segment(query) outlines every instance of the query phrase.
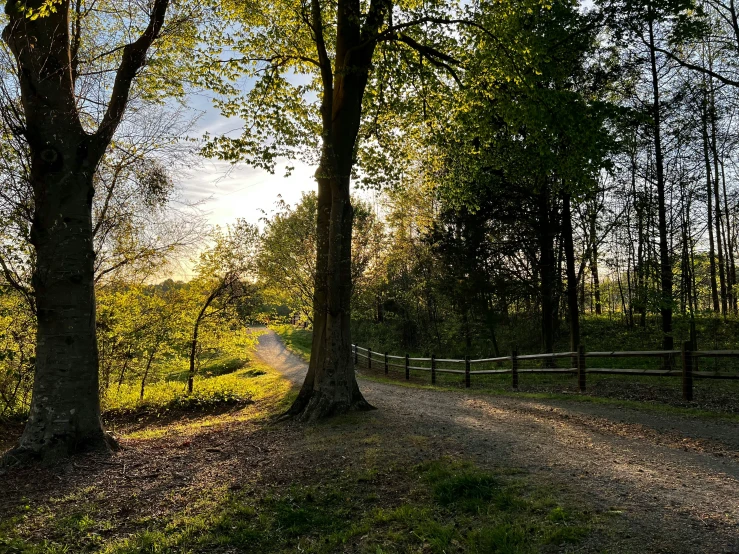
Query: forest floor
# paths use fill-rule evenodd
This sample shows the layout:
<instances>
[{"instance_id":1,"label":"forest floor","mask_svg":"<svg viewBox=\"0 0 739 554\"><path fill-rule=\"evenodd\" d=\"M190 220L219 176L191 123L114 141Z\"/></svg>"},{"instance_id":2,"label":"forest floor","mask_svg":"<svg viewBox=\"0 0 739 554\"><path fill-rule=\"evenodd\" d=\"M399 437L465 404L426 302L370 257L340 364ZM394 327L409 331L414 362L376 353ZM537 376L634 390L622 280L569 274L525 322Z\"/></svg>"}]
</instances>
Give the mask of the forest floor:
<instances>
[{"instance_id":1,"label":"forest floor","mask_svg":"<svg viewBox=\"0 0 739 554\"><path fill-rule=\"evenodd\" d=\"M307 367L271 331L260 335L254 379L269 378L269 385L247 405L212 414L175 414L156 420L115 421L123 451L110 456L88 455L56 467L12 470L0 478L0 552L350 552L379 554L393 552L590 552L739 553L739 425L734 421L690 417L602 405L407 387L361 379L360 386L377 411L346 416L318 424L274 423L270 417L286 409ZM10 446L12 431L0 438L0 451ZM279 387L272 378L277 371L287 378Z\"/></svg>"}]
</instances>

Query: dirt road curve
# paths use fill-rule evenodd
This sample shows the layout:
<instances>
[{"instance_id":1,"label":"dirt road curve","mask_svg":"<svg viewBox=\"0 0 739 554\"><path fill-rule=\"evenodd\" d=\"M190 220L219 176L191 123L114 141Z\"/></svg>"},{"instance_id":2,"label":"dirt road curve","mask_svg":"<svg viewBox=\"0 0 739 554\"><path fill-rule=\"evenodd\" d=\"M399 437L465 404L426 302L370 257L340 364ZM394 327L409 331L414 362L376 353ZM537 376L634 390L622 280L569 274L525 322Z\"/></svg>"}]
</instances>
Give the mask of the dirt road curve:
<instances>
[{"instance_id":1,"label":"dirt road curve","mask_svg":"<svg viewBox=\"0 0 739 554\"><path fill-rule=\"evenodd\" d=\"M367 416L380 420L389 431L407 435L431 436L439 443L484 465L523 468L541 482L564 486L595 508L625 519L622 536L615 538L619 547L614 551L645 552L739 553L739 427L736 423L644 413L615 407L553 401L537 401L462 392L424 390L383 384L361 378L360 385L366 398L379 409ZM259 338L258 356L297 384L301 383L307 365L286 349L271 330Z\"/></svg>"}]
</instances>

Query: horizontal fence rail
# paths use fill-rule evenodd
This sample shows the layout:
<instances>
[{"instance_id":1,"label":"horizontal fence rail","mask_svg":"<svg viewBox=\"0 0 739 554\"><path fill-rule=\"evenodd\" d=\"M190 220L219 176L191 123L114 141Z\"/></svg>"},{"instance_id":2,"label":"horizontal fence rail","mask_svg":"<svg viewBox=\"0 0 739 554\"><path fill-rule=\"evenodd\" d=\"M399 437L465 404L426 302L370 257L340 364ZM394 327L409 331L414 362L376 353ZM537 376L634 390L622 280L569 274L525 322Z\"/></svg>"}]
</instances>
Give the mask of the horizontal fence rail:
<instances>
[{"instance_id":1,"label":"horizontal fence rail","mask_svg":"<svg viewBox=\"0 0 739 554\"><path fill-rule=\"evenodd\" d=\"M739 380L739 372L733 373L703 370L697 371L697 363L700 358L739 358L739 350L691 350L692 343L686 342L681 350L619 351L600 351L586 352L582 346L577 351L552 353L518 355L515 349L511 355L477 359L459 359L447 358L402 356L379 352L352 344L354 364L359 366L359 359L365 360L368 369L383 369L387 376L390 368L404 370L406 380L410 379L412 372L431 373L431 383L436 384L436 374L455 374L464 376L464 385L469 389L473 375L492 375L511 374L513 388L518 390L519 374L571 374L577 376L579 391L586 392L587 374L665 377L681 377L684 400L693 400L693 379L714 379ZM661 368L615 368L587 367L586 361L590 358L655 358L663 360ZM543 368L520 368L520 362L543 361ZM572 367L556 367L556 360L567 359ZM493 365L510 365L508 367L472 369L482 364Z\"/></svg>"}]
</instances>

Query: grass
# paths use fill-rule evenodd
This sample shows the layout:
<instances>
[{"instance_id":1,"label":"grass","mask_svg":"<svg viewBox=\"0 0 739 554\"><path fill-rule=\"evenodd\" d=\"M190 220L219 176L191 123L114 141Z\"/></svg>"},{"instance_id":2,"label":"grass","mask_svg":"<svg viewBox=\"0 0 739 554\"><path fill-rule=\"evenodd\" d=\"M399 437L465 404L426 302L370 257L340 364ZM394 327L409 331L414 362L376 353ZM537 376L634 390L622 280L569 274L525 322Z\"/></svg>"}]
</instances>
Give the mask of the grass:
<instances>
[{"instance_id":1,"label":"grass","mask_svg":"<svg viewBox=\"0 0 739 554\"><path fill-rule=\"evenodd\" d=\"M316 426L274 427L269 416L283 412L296 393L275 369L259 363L238 364L224 360L224 366L239 367L233 372L197 377L194 396L184 395L184 383L178 379L160 381L149 386L141 403L136 386L122 385L120 394L106 398L106 419L128 450L139 457L101 467L84 460L64 488L56 478L32 488L31 498L19 497L0 516L0 553L17 554L98 553L103 554L226 552L275 553L324 553L350 551L369 554L410 552L533 553L547 547L563 550L587 540L607 523L604 517L537 483L515 468L482 469L468 460L438 454L427 460L429 437L411 436L401 440L361 414L350 414ZM255 466L239 452L217 463L209 457L206 439L220 444L250 445L249 453L264 452L263 465ZM308 332L291 333L293 347L305 346ZM234 468L246 468L234 486ZM207 406L229 408L225 413L208 411ZM188 480L171 475L189 470Z\"/></svg>"},{"instance_id":2,"label":"grass","mask_svg":"<svg viewBox=\"0 0 739 554\"><path fill-rule=\"evenodd\" d=\"M531 374L520 374L520 387L524 392L511 391L510 375L498 375L472 376L474 390L487 394L542 400L570 401L627 408L647 412L700 418L739 421L739 405L735 405L739 394L739 382L730 381L716 382L709 380L697 380L694 384L696 398L705 400L687 405L681 401L680 378L663 378L632 376L609 376L592 374L588 376L588 384L591 394L576 393L576 382L574 378L560 375L554 376ZM390 378L382 375L382 361L374 360L372 371L363 371L362 376L368 380L418 388L453 390L463 390L462 376L438 373L436 385L430 385L430 373L413 372L412 381L405 381L403 368L391 368ZM308 360L310 351L311 331L297 329L291 325L280 325L273 328L289 349ZM613 361L624 363L624 359L617 358ZM360 368L367 362L360 359ZM656 360L647 360L654 367ZM423 361L411 364L423 366ZM655 397L641 399L651 394Z\"/></svg>"},{"instance_id":3,"label":"grass","mask_svg":"<svg viewBox=\"0 0 739 554\"><path fill-rule=\"evenodd\" d=\"M126 414L155 412L160 413L172 410L190 410L217 406L245 404L252 401L255 393L263 388L266 380L273 385L282 378L274 372L268 373L263 365L255 363L248 363L240 359L238 364L232 363L231 366L240 368L230 372L214 376L204 375L195 376L193 394L187 394L186 384L179 380L164 380L147 385L143 399L140 398L140 385L136 383L125 383L119 387L111 387L102 398L103 411L106 416L113 417ZM254 381L255 376L268 376L262 379L258 383Z\"/></svg>"},{"instance_id":4,"label":"grass","mask_svg":"<svg viewBox=\"0 0 739 554\"><path fill-rule=\"evenodd\" d=\"M292 402L293 396L290 383L271 367L258 362L249 362L245 367L230 374L213 377L196 377L193 395L188 395L182 384L164 381L154 384L142 403L138 399L138 392L125 390L115 400L114 404L107 406L104 416L108 428L115 431L122 428L126 439L153 439L172 434L190 434L196 431L217 426L230 421L243 421L272 416L284 412ZM251 407L247 412L237 412L244 407ZM138 421L135 428L131 428L131 421Z\"/></svg>"},{"instance_id":5,"label":"grass","mask_svg":"<svg viewBox=\"0 0 739 554\"><path fill-rule=\"evenodd\" d=\"M360 468L355 468L336 479L266 488L250 486L236 492L219 486L181 510L163 517L145 518L133 524L133 531L117 537L115 520L90 501L72 505L68 499L52 499L46 508L30 509L43 524L34 530L35 540L16 531L26 527L33 514L17 516L11 525L0 525L0 550L15 554L49 554L67 552L117 554L186 552L325 553L349 550L368 554L406 552L534 553L549 545L560 547L580 542L591 533L599 518L592 513L559 503L546 490L529 485L525 479L502 472L484 471L469 462L443 458L405 468L395 467L384 473L403 494L403 498L394 498L383 488L381 475L368 480L358 478Z\"/></svg>"},{"instance_id":6,"label":"grass","mask_svg":"<svg viewBox=\"0 0 739 554\"><path fill-rule=\"evenodd\" d=\"M275 325L271 327L282 340L288 349L306 361L309 361L310 357L312 336L312 331L297 328L290 324L284 324L280 325Z\"/></svg>"}]
</instances>

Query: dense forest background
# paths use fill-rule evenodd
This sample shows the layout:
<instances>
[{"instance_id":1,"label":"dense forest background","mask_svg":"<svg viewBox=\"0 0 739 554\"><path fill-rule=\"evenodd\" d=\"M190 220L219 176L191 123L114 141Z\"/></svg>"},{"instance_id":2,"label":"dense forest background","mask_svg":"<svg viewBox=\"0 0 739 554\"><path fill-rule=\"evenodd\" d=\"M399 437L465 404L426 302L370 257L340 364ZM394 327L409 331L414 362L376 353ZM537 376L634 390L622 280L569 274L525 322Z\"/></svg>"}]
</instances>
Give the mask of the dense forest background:
<instances>
[{"instance_id":1,"label":"dense forest background","mask_svg":"<svg viewBox=\"0 0 739 554\"><path fill-rule=\"evenodd\" d=\"M378 45L378 60L367 82L354 170L352 261L352 329L354 341L380 351L480 356L565 350L584 344L604 349L677 348L688 339L706 347L735 348L739 305L736 264L739 232L738 140L739 111L739 28L734 4L602 0L587 8L569 1L539 2L513 0L437 11ZM103 405L130 406L145 400L150 382L197 393L197 378L238 366L250 341L249 325L293 320L312 327L318 197L309 193L295 206L278 199L258 227L239 220L226 228L209 228L197 206L185 203L178 192L177 173L201 153L272 169L276 160L291 156L314 161L315 146L298 136L299 124L315 132L316 118L290 99L290 90L311 98L316 89L282 75L278 56L270 58L274 72L251 69L263 78L247 96L226 100L246 63L230 60L214 75L209 50L194 47L206 32L215 50L247 48L212 25L224 13L209 12L199 27L188 22L193 13L182 12L157 54L170 53L146 71L94 176L93 227L100 377ZM14 61L3 45L0 102L0 417L22 416L29 408L35 361L36 308L33 275L37 264L31 236L35 199L29 187L30 161ZM189 140L193 122L185 106L188 91L201 87L217 92L219 108L252 124L253 133L281 130L280 136L259 159L255 141L220 137ZM97 38L82 45L86 70L79 72L80 109L95 119L95 97L112 86L105 71L94 69L116 61L115 52L104 52L100 38L113 26L106 13L89 8L84 25ZM188 45L199 54L185 61L166 49L173 44ZM192 258L189 281L167 278ZM161 102L163 93L178 101Z\"/></svg>"}]
</instances>

